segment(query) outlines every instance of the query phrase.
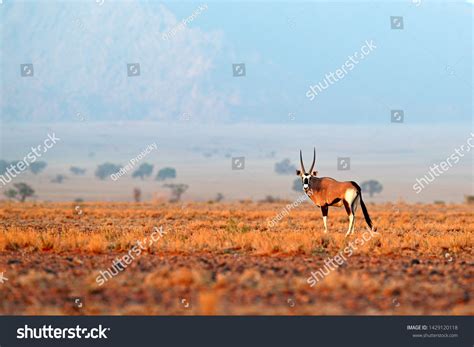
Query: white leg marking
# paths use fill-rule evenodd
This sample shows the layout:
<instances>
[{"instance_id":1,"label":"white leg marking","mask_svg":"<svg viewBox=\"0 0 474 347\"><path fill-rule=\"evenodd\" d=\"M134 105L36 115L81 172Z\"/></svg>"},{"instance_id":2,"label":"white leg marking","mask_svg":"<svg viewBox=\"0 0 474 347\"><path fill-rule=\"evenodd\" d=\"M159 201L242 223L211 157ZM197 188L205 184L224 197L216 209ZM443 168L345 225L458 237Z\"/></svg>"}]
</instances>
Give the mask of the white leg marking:
<instances>
[{"instance_id":1,"label":"white leg marking","mask_svg":"<svg viewBox=\"0 0 474 347\"><path fill-rule=\"evenodd\" d=\"M349 214L349 225L348 230L346 234L347 237L352 231L353 230L354 216L352 213L350 216Z\"/></svg>"},{"instance_id":2,"label":"white leg marking","mask_svg":"<svg viewBox=\"0 0 474 347\"><path fill-rule=\"evenodd\" d=\"M361 196L357 195L352 204L352 207L351 205L353 215L352 216L353 218L352 223L351 234L355 233L354 232L355 224L355 214L358 207L358 205L360 201L360 197Z\"/></svg>"},{"instance_id":3,"label":"white leg marking","mask_svg":"<svg viewBox=\"0 0 474 347\"><path fill-rule=\"evenodd\" d=\"M355 189L348 189L345 194L344 198L347 202L352 210L350 215L349 216L349 225L348 230L346 234L346 238L352 231L353 233L354 218L354 214L355 210L353 210L355 200L357 199L358 195L357 190Z\"/></svg>"},{"instance_id":4,"label":"white leg marking","mask_svg":"<svg viewBox=\"0 0 474 347\"><path fill-rule=\"evenodd\" d=\"M355 215L355 213L360 203L360 197L361 196L357 195L352 205L352 210Z\"/></svg>"},{"instance_id":5,"label":"white leg marking","mask_svg":"<svg viewBox=\"0 0 474 347\"><path fill-rule=\"evenodd\" d=\"M324 230L325 228L324 233L327 233L328 232L327 227L327 216L323 216Z\"/></svg>"}]
</instances>

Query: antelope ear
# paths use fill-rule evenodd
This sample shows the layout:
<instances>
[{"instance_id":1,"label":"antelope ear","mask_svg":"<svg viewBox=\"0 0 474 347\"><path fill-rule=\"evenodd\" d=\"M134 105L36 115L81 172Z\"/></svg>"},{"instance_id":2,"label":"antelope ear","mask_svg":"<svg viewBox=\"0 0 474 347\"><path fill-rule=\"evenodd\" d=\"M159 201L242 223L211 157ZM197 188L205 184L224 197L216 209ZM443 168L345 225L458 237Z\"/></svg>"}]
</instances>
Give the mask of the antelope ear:
<instances>
[{"instance_id":1,"label":"antelope ear","mask_svg":"<svg viewBox=\"0 0 474 347\"><path fill-rule=\"evenodd\" d=\"M299 176L301 175L301 171L300 170L296 170L296 175Z\"/></svg>"},{"instance_id":2,"label":"antelope ear","mask_svg":"<svg viewBox=\"0 0 474 347\"><path fill-rule=\"evenodd\" d=\"M317 176L318 172L319 171L313 171L313 176Z\"/></svg>"}]
</instances>

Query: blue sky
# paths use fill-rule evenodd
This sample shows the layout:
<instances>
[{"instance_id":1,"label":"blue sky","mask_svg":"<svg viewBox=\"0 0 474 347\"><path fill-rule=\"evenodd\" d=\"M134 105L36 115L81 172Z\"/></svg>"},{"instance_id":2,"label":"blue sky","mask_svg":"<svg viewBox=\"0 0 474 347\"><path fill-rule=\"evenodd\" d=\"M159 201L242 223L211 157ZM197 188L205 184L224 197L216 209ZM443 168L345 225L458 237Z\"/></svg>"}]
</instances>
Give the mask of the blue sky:
<instances>
[{"instance_id":1,"label":"blue sky","mask_svg":"<svg viewBox=\"0 0 474 347\"><path fill-rule=\"evenodd\" d=\"M287 123L290 116L295 123L389 123L391 109L403 109L406 123L453 122L472 126L472 3L411 1L392 3L387 2L303 3L287 2L182 2L178 3L89 1L62 3L50 1L20 2L5 0L0 8L1 52L0 71L2 80L0 108L3 121L32 121L37 122L76 121L79 113L91 121L126 120L176 121L186 113L197 122L242 122ZM344 64L350 55L359 50L366 40L373 40L378 47L342 79L325 90L312 102L305 96L307 89ZM183 30L165 42L161 35L175 27L204 3L207 7ZM246 77L232 77L232 63L246 63ZM20 64L34 63L34 77L20 77ZM127 77L126 64L139 62L141 76ZM403 16L404 30L391 30L390 16Z\"/></svg>"}]
</instances>

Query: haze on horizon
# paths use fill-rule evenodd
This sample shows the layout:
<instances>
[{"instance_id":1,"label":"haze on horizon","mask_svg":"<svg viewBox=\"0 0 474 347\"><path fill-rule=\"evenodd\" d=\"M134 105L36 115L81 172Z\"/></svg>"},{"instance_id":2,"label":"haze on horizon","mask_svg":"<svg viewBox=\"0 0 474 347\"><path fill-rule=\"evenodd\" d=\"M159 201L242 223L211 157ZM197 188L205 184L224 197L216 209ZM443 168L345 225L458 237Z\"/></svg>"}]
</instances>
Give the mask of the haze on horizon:
<instances>
[{"instance_id":1,"label":"haze on horizon","mask_svg":"<svg viewBox=\"0 0 474 347\"><path fill-rule=\"evenodd\" d=\"M160 149L143 160L159 167L171 166L177 169L179 182L191 186L183 198L203 200L222 192L227 199L262 198L268 195L291 199L297 195L291 188L295 176L276 175L273 165L286 158L298 166L298 151L302 148L309 163L313 146L317 146L320 175L361 182L376 178L385 188L373 201L459 201L474 192L472 151L418 195L412 190L413 183L429 171L430 166L444 160L468 139L472 130L472 2L429 3L393 2L366 3L288 2L112 2L105 0L102 5L93 1L66 3L51 1L4 2L0 9L1 56L0 61L1 92L0 97L0 159L11 161L20 159L50 131L63 138L43 159L49 164L44 173L36 176L26 172L17 180L31 183L40 199L69 201L79 197L94 200L130 200L133 187L140 186L149 199L153 192L163 193L161 185L150 178L145 183L126 177L117 182L100 182L93 175L96 165L105 162L125 163L153 140ZM306 96L308 88L323 81L328 74L337 70L368 41L374 41L376 48L335 83L331 84L312 101ZM85 178L69 177L62 185L49 182L57 174L69 175L69 169L73 164L88 168ZM232 156L246 156L246 170L231 170ZM337 157L351 157L351 169L343 172L337 169ZM392 16L403 17L403 29L391 29ZM234 76L233 64L245 63L245 76ZM126 65L139 63L139 75L129 76ZM393 122L393 112L403 111L403 122ZM181 30L178 23L194 14L194 18ZM32 76L22 76L21 68L25 63L31 71ZM177 33L164 40L163 35L173 30Z\"/></svg>"}]
</instances>

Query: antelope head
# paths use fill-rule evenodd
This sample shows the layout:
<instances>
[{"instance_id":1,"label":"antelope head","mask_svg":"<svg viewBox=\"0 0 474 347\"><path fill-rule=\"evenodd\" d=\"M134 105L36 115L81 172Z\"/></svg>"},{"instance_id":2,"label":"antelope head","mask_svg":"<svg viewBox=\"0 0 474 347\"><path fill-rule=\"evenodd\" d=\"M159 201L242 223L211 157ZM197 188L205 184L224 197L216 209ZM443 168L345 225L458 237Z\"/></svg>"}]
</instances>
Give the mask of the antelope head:
<instances>
[{"instance_id":1,"label":"antelope head","mask_svg":"<svg viewBox=\"0 0 474 347\"><path fill-rule=\"evenodd\" d=\"M300 149L300 160L301 170L296 170L296 174L301 177L304 191L308 191L310 188L310 182L312 177L316 177L318 172L317 171L313 171L315 164L316 155L316 151L314 147L313 160L310 170L307 172L304 167L302 155L302 151Z\"/></svg>"}]
</instances>

